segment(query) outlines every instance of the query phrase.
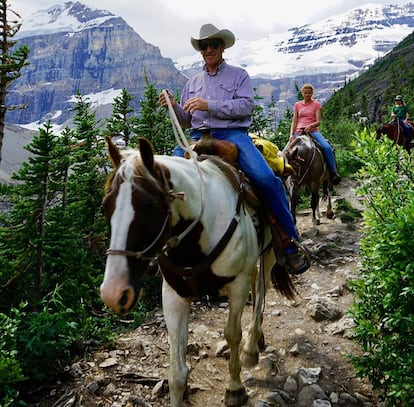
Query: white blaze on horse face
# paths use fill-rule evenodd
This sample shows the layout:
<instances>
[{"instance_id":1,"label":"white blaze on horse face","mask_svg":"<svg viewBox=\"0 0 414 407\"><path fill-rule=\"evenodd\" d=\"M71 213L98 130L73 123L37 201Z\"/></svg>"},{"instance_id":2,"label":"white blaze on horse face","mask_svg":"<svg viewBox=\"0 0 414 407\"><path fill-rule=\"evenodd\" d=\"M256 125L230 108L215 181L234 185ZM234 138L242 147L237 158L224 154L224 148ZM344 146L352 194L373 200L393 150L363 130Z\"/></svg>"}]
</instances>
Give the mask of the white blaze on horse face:
<instances>
[{"instance_id":1,"label":"white blaze on horse face","mask_svg":"<svg viewBox=\"0 0 414 407\"><path fill-rule=\"evenodd\" d=\"M104 280L100 288L102 301L116 313L119 309L119 302L124 293L132 288L129 282L129 275L127 257L122 255L114 255L108 254L105 269ZM115 209L110 220L111 226L111 230L110 249L117 250L125 250L126 248L128 233L130 225L134 218L134 209L131 202L132 192L132 188L130 183L125 182L120 185L115 204Z\"/></svg>"}]
</instances>

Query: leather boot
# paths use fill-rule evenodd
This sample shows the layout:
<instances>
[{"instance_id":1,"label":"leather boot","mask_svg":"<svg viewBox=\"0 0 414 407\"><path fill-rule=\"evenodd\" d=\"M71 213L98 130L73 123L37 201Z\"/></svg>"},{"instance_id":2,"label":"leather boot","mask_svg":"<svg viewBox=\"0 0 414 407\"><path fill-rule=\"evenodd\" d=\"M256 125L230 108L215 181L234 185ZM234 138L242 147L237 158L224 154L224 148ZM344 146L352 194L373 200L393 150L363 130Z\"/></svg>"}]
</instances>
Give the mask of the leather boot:
<instances>
[{"instance_id":1,"label":"leather boot","mask_svg":"<svg viewBox=\"0 0 414 407\"><path fill-rule=\"evenodd\" d=\"M338 185L340 183L341 179L340 175L336 172L332 172L331 175L331 180L333 185Z\"/></svg>"}]
</instances>

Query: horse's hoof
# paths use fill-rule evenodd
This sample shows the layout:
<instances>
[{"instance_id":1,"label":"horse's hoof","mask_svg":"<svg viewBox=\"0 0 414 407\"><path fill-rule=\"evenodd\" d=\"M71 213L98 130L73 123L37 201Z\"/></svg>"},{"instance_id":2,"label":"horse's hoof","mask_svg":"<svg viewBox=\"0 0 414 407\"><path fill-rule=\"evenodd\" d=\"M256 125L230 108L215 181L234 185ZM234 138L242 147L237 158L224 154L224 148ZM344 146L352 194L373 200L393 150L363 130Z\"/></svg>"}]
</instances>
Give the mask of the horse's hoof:
<instances>
[{"instance_id":1,"label":"horse's hoof","mask_svg":"<svg viewBox=\"0 0 414 407\"><path fill-rule=\"evenodd\" d=\"M243 351L242 352L241 358L242 360L242 365L247 368L249 368L253 367L257 365L259 360L259 353L254 353Z\"/></svg>"},{"instance_id":2,"label":"horse's hoof","mask_svg":"<svg viewBox=\"0 0 414 407\"><path fill-rule=\"evenodd\" d=\"M334 215L334 214L335 213L331 212L328 211L326 215L328 219L333 219Z\"/></svg>"},{"instance_id":3,"label":"horse's hoof","mask_svg":"<svg viewBox=\"0 0 414 407\"><path fill-rule=\"evenodd\" d=\"M226 407L240 407L247 403L248 399L248 396L243 386L243 388L240 389L235 391L227 390L226 389L225 399L225 403Z\"/></svg>"}]
</instances>

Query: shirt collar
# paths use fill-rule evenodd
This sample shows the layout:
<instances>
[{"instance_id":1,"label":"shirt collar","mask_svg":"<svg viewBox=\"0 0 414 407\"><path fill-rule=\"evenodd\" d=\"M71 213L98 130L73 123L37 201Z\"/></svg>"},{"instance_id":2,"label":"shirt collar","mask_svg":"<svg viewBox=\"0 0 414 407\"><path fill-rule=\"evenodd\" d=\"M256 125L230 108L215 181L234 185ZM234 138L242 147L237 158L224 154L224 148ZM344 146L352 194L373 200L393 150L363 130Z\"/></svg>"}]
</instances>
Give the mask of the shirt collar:
<instances>
[{"instance_id":1,"label":"shirt collar","mask_svg":"<svg viewBox=\"0 0 414 407\"><path fill-rule=\"evenodd\" d=\"M217 68L216 73L216 74L223 70L224 70L227 65L227 64L223 58L222 61ZM203 70L207 73L209 73L207 69L207 67L204 63Z\"/></svg>"}]
</instances>

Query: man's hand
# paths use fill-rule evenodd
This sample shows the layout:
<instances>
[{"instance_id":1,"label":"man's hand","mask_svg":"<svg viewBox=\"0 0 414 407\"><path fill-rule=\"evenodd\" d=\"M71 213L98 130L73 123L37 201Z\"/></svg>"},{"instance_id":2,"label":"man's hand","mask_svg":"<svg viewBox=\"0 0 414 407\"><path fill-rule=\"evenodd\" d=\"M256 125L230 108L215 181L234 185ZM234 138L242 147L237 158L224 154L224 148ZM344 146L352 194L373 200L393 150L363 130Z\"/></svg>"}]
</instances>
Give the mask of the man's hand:
<instances>
[{"instance_id":1,"label":"man's hand","mask_svg":"<svg viewBox=\"0 0 414 407\"><path fill-rule=\"evenodd\" d=\"M194 97L196 98L191 98L186 101L183 107L187 111L191 114L193 114L195 110L207 111L208 109L208 101L205 99L198 97Z\"/></svg>"},{"instance_id":2,"label":"man's hand","mask_svg":"<svg viewBox=\"0 0 414 407\"><path fill-rule=\"evenodd\" d=\"M164 94L164 92L161 92L159 96L159 101L162 107L167 108L168 108L168 104ZM174 98L174 97L169 90L166 90L166 92L171 103L173 107L175 106L176 102Z\"/></svg>"}]
</instances>

